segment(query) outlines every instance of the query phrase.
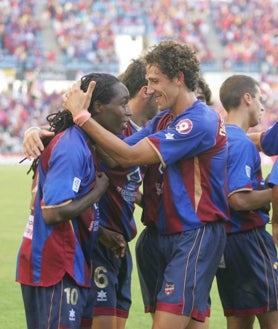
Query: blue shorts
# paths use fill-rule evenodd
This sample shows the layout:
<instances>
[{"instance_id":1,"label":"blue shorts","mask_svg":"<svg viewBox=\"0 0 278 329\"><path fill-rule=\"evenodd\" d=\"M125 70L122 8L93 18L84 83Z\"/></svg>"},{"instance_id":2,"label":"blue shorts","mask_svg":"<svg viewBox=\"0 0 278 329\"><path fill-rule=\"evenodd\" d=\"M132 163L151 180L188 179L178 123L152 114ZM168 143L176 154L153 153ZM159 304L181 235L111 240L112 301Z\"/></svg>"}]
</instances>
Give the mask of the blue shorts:
<instances>
[{"instance_id":1,"label":"blue shorts","mask_svg":"<svg viewBox=\"0 0 278 329\"><path fill-rule=\"evenodd\" d=\"M30 286L21 284L21 287L25 310L28 329L36 329L61 328L68 329L91 328L92 320L92 307L93 303L91 289L78 286L70 276L66 274L62 281L53 286L47 287Z\"/></svg>"},{"instance_id":2,"label":"blue shorts","mask_svg":"<svg viewBox=\"0 0 278 329\"><path fill-rule=\"evenodd\" d=\"M163 282L162 287L157 297L157 303L156 310L168 312L180 315L188 316L198 321L204 322L206 317L210 315L209 298L210 291L215 274L225 247L226 235L223 223L218 222L207 224L200 228L176 234L160 236L160 242L161 260L163 268Z\"/></svg>"},{"instance_id":3,"label":"blue shorts","mask_svg":"<svg viewBox=\"0 0 278 329\"><path fill-rule=\"evenodd\" d=\"M159 275L162 271L160 267L161 266L160 259L161 257L159 247L159 239L160 235L158 231L155 227L146 227L141 233L137 240L136 245L136 253L137 269L145 311L145 312L149 312L154 313L156 308L156 297L162 286L162 277Z\"/></svg>"},{"instance_id":4,"label":"blue shorts","mask_svg":"<svg viewBox=\"0 0 278 329\"><path fill-rule=\"evenodd\" d=\"M217 272L217 281L219 293L225 316L247 316L260 314L266 312L278 310L278 268L277 251L272 237L263 227L241 233L231 234L227 235L227 243L224 254L224 258Z\"/></svg>"},{"instance_id":5,"label":"blue shorts","mask_svg":"<svg viewBox=\"0 0 278 329\"><path fill-rule=\"evenodd\" d=\"M100 315L109 315L123 318L127 318L131 304L131 284L132 262L130 251L128 245L125 257L123 258L116 258L111 250L105 247L100 243L98 242L94 249L92 258L93 262L93 274L92 281L94 305L93 312L95 316Z\"/></svg>"}]
</instances>

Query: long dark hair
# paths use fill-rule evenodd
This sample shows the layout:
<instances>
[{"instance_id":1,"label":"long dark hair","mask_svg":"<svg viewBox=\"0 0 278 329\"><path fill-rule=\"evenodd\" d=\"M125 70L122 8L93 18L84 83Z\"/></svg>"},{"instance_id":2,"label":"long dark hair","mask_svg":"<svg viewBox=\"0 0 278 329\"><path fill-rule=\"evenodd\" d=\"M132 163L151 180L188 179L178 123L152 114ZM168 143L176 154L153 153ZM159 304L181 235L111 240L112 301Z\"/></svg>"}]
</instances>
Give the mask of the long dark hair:
<instances>
[{"instance_id":1,"label":"long dark hair","mask_svg":"<svg viewBox=\"0 0 278 329\"><path fill-rule=\"evenodd\" d=\"M111 99L116 96L115 89L112 87L116 84L121 82L114 76L109 74L103 73L89 73L91 74L84 75L81 79L81 84L80 88L85 92L86 92L91 81L95 81L96 83L88 109L92 116L94 116L94 103L98 101L103 104L107 104L110 103ZM67 110L62 110L55 113L53 113L47 116L46 119L49 124L49 131L55 132L55 135L65 130L70 127L74 124L72 114ZM33 174L33 179L37 169L39 158L36 158L32 163L30 168L27 173L28 175L32 170ZM53 138L53 137L44 138L42 141L45 148Z\"/></svg>"}]
</instances>

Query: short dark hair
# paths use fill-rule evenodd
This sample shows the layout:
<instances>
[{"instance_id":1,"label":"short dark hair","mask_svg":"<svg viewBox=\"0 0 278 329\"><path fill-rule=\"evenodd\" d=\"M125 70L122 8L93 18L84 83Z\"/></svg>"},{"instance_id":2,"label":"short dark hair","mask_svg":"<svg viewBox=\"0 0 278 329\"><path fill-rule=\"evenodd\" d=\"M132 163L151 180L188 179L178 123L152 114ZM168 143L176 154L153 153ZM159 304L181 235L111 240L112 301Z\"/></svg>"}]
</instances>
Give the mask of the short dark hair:
<instances>
[{"instance_id":1,"label":"short dark hair","mask_svg":"<svg viewBox=\"0 0 278 329\"><path fill-rule=\"evenodd\" d=\"M175 41L171 40L161 41L158 45L152 47L148 53L145 56L146 65L157 65L163 74L164 74L170 79L172 79L178 75L178 73L182 72L184 76L185 84L189 90L193 91L197 88L197 84L200 73L200 64L197 58L195 51L189 45L185 44L181 44Z\"/></svg>"},{"instance_id":2,"label":"short dark hair","mask_svg":"<svg viewBox=\"0 0 278 329\"><path fill-rule=\"evenodd\" d=\"M213 103L211 99L212 95L212 94L211 90L208 84L205 80L204 78L200 77L198 80L198 87L196 88L200 88L202 91L204 95L205 99L205 103L208 105L212 105Z\"/></svg>"},{"instance_id":3,"label":"short dark hair","mask_svg":"<svg viewBox=\"0 0 278 329\"><path fill-rule=\"evenodd\" d=\"M223 106L228 113L231 108L237 108L240 104L242 98L245 93L249 93L253 97L255 97L255 94L258 92L259 84L256 80L249 76L239 74L235 74L226 79L222 84L220 88L219 95L221 102Z\"/></svg>"},{"instance_id":4,"label":"short dark hair","mask_svg":"<svg viewBox=\"0 0 278 329\"><path fill-rule=\"evenodd\" d=\"M129 91L130 97L131 98L135 97L136 95L140 90L143 86L147 86L148 83L146 79L146 68L144 60L141 58L137 59L132 59L132 61L128 66L125 71L118 76L119 80L126 86Z\"/></svg>"}]
</instances>

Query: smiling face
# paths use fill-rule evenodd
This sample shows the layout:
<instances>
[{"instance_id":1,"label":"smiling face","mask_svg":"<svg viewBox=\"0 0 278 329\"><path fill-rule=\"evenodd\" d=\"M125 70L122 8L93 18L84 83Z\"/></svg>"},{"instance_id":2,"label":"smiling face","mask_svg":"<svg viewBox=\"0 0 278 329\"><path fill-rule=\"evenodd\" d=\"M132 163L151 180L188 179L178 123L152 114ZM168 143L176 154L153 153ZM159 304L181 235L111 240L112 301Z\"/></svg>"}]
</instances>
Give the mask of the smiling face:
<instances>
[{"instance_id":1,"label":"smiling face","mask_svg":"<svg viewBox=\"0 0 278 329\"><path fill-rule=\"evenodd\" d=\"M147 65L147 71L146 78L148 82L148 91L147 89L148 94L153 94L155 98L157 106L159 111L170 108L170 109L174 107L176 103L177 98L179 94L180 90L178 83L178 79L174 78L171 80L164 74L161 71L156 65Z\"/></svg>"},{"instance_id":2,"label":"smiling face","mask_svg":"<svg viewBox=\"0 0 278 329\"><path fill-rule=\"evenodd\" d=\"M126 127L129 119L131 115L131 112L128 105L129 97L129 93L126 87L120 82L117 83L112 86L115 95L108 104L102 104L100 103L96 104L97 108L96 113L94 117L102 126L114 134L119 135Z\"/></svg>"}]
</instances>

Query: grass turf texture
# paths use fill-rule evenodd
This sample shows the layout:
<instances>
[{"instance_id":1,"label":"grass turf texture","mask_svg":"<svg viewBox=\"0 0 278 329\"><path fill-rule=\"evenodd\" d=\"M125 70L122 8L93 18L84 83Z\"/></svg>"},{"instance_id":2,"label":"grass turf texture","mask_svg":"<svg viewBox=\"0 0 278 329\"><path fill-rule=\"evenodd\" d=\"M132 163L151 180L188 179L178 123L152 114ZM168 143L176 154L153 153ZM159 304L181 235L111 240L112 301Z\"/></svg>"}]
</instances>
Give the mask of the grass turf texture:
<instances>
[{"instance_id":1,"label":"grass turf texture","mask_svg":"<svg viewBox=\"0 0 278 329\"><path fill-rule=\"evenodd\" d=\"M0 166L1 187L0 194L1 215L0 220L1 229L0 232L0 262L1 266L0 273L0 289L1 293L0 314L0 328L13 328L22 329L26 328L25 316L24 311L21 294L20 285L15 282L15 275L16 257L21 241L22 235L29 213L31 174L25 175L29 167L24 165L12 165L10 166ZM132 298L133 302L127 322L126 329L134 329L151 328L151 319L150 315L143 312L143 307L140 290L135 261L134 266L132 284ZM226 323L218 295L215 281L211 293L212 305L210 321L210 329L224 329ZM138 235L142 229L140 221L140 210L136 209L135 215L138 223ZM134 256L135 238L130 244L130 248ZM270 168L265 166L264 171L265 175L269 172ZM258 322L253 329L259 329Z\"/></svg>"}]
</instances>

